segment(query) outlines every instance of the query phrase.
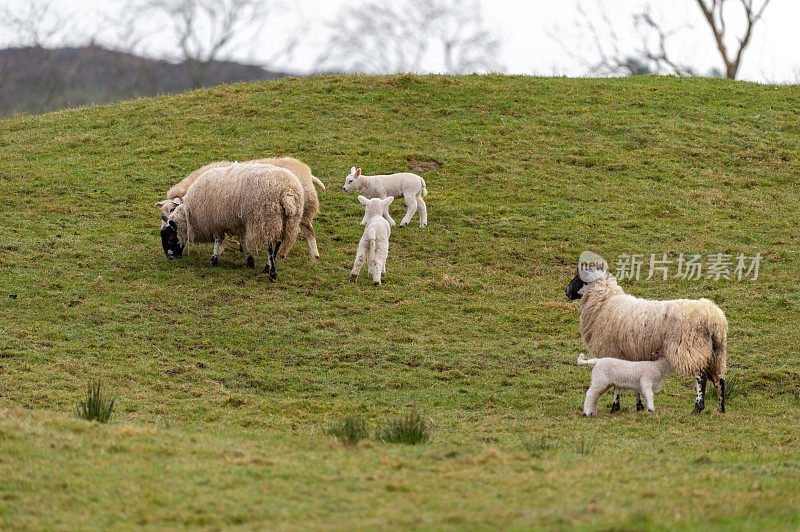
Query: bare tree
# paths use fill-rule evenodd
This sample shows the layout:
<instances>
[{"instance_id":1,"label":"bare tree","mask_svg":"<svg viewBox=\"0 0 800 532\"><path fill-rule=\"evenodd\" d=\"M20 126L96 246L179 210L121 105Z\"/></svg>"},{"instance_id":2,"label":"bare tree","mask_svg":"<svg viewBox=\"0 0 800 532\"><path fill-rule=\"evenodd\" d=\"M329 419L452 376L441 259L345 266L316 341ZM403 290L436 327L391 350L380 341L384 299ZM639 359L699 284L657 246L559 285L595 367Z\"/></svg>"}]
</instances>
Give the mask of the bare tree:
<instances>
[{"instance_id":1,"label":"bare tree","mask_svg":"<svg viewBox=\"0 0 800 532\"><path fill-rule=\"evenodd\" d=\"M769 4L771 0L762 0L761 7L757 9L755 0L738 0L738 4L743 8L746 19L745 31L742 37L736 37L737 43L733 49L729 50L726 41L726 18L723 10L726 0L710 0L710 4L705 0L696 0L698 6L701 10L714 36L718 51L725 65L726 77L730 79L735 79L741 63L742 56L750 41L754 27L762 17L764 11Z\"/></svg>"},{"instance_id":2,"label":"bare tree","mask_svg":"<svg viewBox=\"0 0 800 532\"><path fill-rule=\"evenodd\" d=\"M145 16L159 15L167 17L169 24L169 33L187 66L192 85L197 88L206 82L209 67L236 41L244 41L244 30L256 30L266 12L266 2L262 0L146 0L140 13Z\"/></svg>"},{"instance_id":3,"label":"bare tree","mask_svg":"<svg viewBox=\"0 0 800 532\"><path fill-rule=\"evenodd\" d=\"M352 71L371 73L417 72L423 70L423 61L438 62L448 73L465 73L500 70L497 60L499 41L483 25L479 0L406 0L390 3L377 0L371 0L363 4L345 9L331 26L332 32L324 51L317 59L317 67L321 70Z\"/></svg>"},{"instance_id":4,"label":"bare tree","mask_svg":"<svg viewBox=\"0 0 800 532\"><path fill-rule=\"evenodd\" d=\"M683 76L698 75L697 67L678 60L670 43L676 35L687 27L669 29L653 14L652 5L648 0L641 11L632 14L632 21L640 42L638 46L623 52L621 48L621 41L601 3L599 16L589 15L582 4L578 5L579 18L577 24L580 30L592 39L594 50L598 57L597 61L589 61L572 53L573 57L577 57L587 66L591 74L616 74L667 73ZM714 37L718 51L724 65L724 71L714 67L708 73L713 76L720 75L733 79L737 76L744 52L750 43L754 28L761 19L771 0L760 0L760 8L755 5L759 0L693 0L701 12ZM745 18L745 28L742 37L734 37L736 42L732 47L727 32L728 22L735 16L743 13ZM725 9L725 6L740 6L738 10ZM570 50L571 46L562 42L565 49Z\"/></svg>"}]
</instances>

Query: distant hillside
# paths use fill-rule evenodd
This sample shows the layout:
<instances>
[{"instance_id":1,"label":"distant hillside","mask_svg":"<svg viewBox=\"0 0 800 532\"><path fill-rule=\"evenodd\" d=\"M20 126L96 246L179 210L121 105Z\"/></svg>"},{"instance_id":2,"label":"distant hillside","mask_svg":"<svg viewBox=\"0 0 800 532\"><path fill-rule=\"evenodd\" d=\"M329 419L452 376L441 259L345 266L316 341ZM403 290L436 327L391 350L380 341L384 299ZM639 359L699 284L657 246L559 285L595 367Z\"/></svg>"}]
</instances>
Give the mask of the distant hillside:
<instances>
[{"instance_id":1,"label":"distant hillside","mask_svg":"<svg viewBox=\"0 0 800 532\"><path fill-rule=\"evenodd\" d=\"M27 48L10 48L0 50L0 116L8 116L17 113L38 113L69 107L108 103L128 98L186 91L193 88L186 63L173 63L110 50L93 45L84 47L55 49ZM269 71L257 66L217 60L209 65L203 85L209 86L238 81L270 80L286 76L286 73Z\"/></svg>"}]
</instances>

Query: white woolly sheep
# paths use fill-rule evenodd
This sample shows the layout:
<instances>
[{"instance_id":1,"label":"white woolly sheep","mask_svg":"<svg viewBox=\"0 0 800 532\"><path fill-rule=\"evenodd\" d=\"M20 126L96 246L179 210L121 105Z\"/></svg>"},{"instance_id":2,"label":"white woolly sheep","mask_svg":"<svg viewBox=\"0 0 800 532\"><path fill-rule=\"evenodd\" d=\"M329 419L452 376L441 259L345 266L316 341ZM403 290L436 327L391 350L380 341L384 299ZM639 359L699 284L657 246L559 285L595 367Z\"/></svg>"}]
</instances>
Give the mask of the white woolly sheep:
<instances>
[{"instance_id":1,"label":"white woolly sheep","mask_svg":"<svg viewBox=\"0 0 800 532\"><path fill-rule=\"evenodd\" d=\"M276 256L282 244L291 246L299 234L304 200L303 187L294 173L286 169L264 164L238 164L212 169L202 174L188 190L183 201L168 217L166 226L161 232L163 246L166 255L180 257L186 242L214 242L214 253L211 260L212 267L217 264L220 243L225 233L239 237L249 267L254 268L254 260L248 249L260 245L266 246L268 251L268 263L264 270L273 281L277 276L275 265Z\"/></svg>"},{"instance_id":2,"label":"white woolly sheep","mask_svg":"<svg viewBox=\"0 0 800 532\"><path fill-rule=\"evenodd\" d=\"M389 244L389 237L392 230L387 218L386 210L395 197L390 196L384 199L373 198L369 199L363 196L358 196L359 202L365 206L365 217L367 221L362 238L359 243L358 249L350 277L350 282L355 282L365 261L368 261L368 273L372 275L373 281L376 286L381 285L381 277L385 272L385 263L388 256Z\"/></svg>"},{"instance_id":3,"label":"white woolly sheep","mask_svg":"<svg viewBox=\"0 0 800 532\"><path fill-rule=\"evenodd\" d=\"M346 178L343 189L347 194L354 190L360 190L365 197L382 199L391 196L396 197L403 196L408 210L400 223L400 227L406 226L419 208L420 214L420 227L427 227L427 207L422 197L428 194L425 182L422 177L412 173L398 173L386 175L377 175L369 176L362 174L361 169L352 167L350 173ZM396 225L394 221L389 215L388 207L384 215L392 226ZM363 225L367 221L366 217L362 221Z\"/></svg>"},{"instance_id":4,"label":"white woolly sheep","mask_svg":"<svg viewBox=\"0 0 800 532\"><path fill-rule=\"evenodd\" d=\"M310 167L301 161L291 157L282 157L247 161L242 164L251 163L270 164L290 170L298 177L304 189L305 197L301 227L308 245L310 258L312 262L316 261L319 257L312 221L319 211L319 201L315 186L325 191L325 186L317 177L313 176ZM218 161L204 166L194 171L167 191L167 199L156 203L156 207L162 208L163 218L168 216L182 201L189 188L197 179L201 175L207 171L213 169L226 167L236 163L228 161ZM223 242L222 252L228 247L238 249L242 248L239 243L226 238ZM281 250L281 256L285 257L291 249L284 245ZM162 221L162 229L166 223Z\"/></svg>"},{"instance_id":5,"label":"white woolly sheep","mask_svg":"<svg viewBox=\"0 0 800 532\"><path fill-rule=\"evenodd\" d=\"M676 371L695 376L697 394L693 413L700 413L704 408L706 378L711 379L717 391L719 412L725 412L725 394L726 352L728 323L721 309L708 299L655 301L642 299L626 294L619 286L614 276L604 270L584 270L574 277L566 289L568 299L580 299L580 324L581 336L591 355L596 358L612 357L632 361L651 360L662 355Z\"/></svg>"},{"instance_id":6,"label":"white woolly sheep","mask_svg":"<svg viewBox=\"0 0 800 532\"><path fill-rule=\"evenodd\" d=\"M614 358L586 359L582 352L576 361L580 365L592 365L591 384L587 391L583 409L584 416L596 415L599 398L612 387L616 389L631 389L644 396L647 410L653 413L654 409L653 395L660 391L672 370L666 358L660 358L654 361L641 361L635 362Z\"/></svg>"}]
</instances>

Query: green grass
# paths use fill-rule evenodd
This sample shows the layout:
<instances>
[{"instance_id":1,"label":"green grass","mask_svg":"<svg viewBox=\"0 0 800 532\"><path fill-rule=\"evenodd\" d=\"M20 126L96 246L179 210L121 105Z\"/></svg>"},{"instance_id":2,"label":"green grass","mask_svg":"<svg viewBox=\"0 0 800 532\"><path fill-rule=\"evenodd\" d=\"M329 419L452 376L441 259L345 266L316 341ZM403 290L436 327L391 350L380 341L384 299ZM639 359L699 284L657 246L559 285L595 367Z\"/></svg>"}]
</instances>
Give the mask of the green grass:
<instances>
[{"instance_id":1,"label":"green grass","mask_svg":"<svg viewBox=\"0 0 800 532\"><path fill-rule=\"evenodd\" d=\"M76 406L76 415L80 418L89 421L97 421L100 423L105 423L109 421L113 411L114 397L110 401L104 397L101 391L101 384L98 382L88 384L87 389L86 400L79 402Z\"/></svg>"},{"instance_id":2,"label":"green grass","mask_svg":"<svg viewBox=\"0 0 800 532\"><path fill-rule=\"evenodd\" d=\"M334 436L342 443L349 446L357 445L357 443L368 436L368 431L364 417L360 415L348 415L331 421L327 433Z\"/></svg>"},{"instance_id":3,"label":"green grass","mask_svg":"<svg viewBox=\"0 0 800 532\"><path fill-rule=\"evenodd\" d=\"M162 528L362 528L796 529L800 526L800 327L800 238L797 209L800 204L800 88L703 79L542 79L523 77L350 76L278 80L0 121L0 529L121 529L132 523ZM611 260L621 253L762 253L758 281L623 281L624 289L643 298L712 297L729 318L729 377L736 385L726 414L689 415L694 397L691 379L674 375L656 398L656 414L637 413L628 394L618 415L608 415L609 396L595 420L579 414L590 373L574 364L580 345L577 305L563 297L579 253L588 248ZM180 261L166 261L161 251L155 202L189 171L215 159L243 160L279 154L301 157L328 186L316 224L321 260L310 266L303 240L279 266L276 284L259 274L265 254L258 255L256 272L243 268L242 256L226 251L216 269L207 268L208 246ZM364 209L340 188L351 165L370 173L406 170L413 161L434 159L443 165L425 174L430 226L393 230L385 284L348 283ZM331 420L357 413L372 426L409 411L424 412L436 431L428 445L391 445L368 439L349 449L325 432ZM89 379L101 380L116 396L114 417L108 425L86 424L73 413Z\"/></svg>"},{"instance_id":4,"label":"green grass","mask_svg":"<svg viewBox=\"0 0 800 532\"><path fill-rule=\"evenodd\" d=\"M412 445L422 444L427 443L430 439L430 427L424 418L418 412L411 412L387 420L380 426L376 432L376 440L385 443L394 443Z\"/></svg>"}]
</instances>

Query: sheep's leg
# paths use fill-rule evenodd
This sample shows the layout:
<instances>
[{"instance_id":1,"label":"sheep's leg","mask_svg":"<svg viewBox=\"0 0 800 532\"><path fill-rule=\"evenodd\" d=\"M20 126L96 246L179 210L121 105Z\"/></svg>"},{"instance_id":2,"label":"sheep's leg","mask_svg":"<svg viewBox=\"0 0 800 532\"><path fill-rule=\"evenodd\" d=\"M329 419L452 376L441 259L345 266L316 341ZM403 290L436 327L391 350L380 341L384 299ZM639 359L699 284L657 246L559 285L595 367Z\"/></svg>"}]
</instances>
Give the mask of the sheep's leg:
<instances>
[{"instance_id":1,"label":"sheep's leg","mask_svg":"<svg viewBox=\"0 0 800 532\"><path fill-rule=\"evenodd\" d=\"M246 258L246 267L251 268L249 269L254 269L254 259L248 249L243 239L240 245L240 249Z\"/></svg>"},{"instance_id":2,"label":"sheep's leg","mask_svg":"<svg viewBox=\"0 0 800 532\"><path fill-rule=\"evenodd\" d=\"M714 386L717 394L718 402L717 408L719 413L725 413L725 383L724 378L718 378L712 377L711 379Z\"/></svg>"},{"instance_id":3,"label":"sheep's leg","mask_svg":"<svg viewBox=\"0 0 800 532\"><path fill-rule=\"evenodd\" d=\"M313 225L310 223L306 224L301 224L301 228L303 232L307 242L311 262L315 262L319 257Z\"/></svg>"},{"instance_id":4,"label":"sheep's leg","mask_svg":"<svg viewBox=\"0 0 800 532\"><path fill-rule=\"evenodd\" d=\"M620 390L619 388L615 386L614 389L614 399L611 408L610 413L614 413L620 410L621 406L620 405Z\"/></svg>"},{"instance_id":5,"label":"sheep's leg","mask_svg":"<svg viewBox=\"0 0 800 532\"><path fill-rule=\"evenodd\" d=\"M214 267L218 265L218 256L220 252L220 238L214 237L213 252L209 266Z\"/></svg>"},{"instance_id":6,"label":"sheep's leg","mask_svg":"<svg viewBox=\"0 0 800 532\"><path fill-rule=\"evenodd\" d=\"M273 244L269 244L267 252L267 264L264 269L262 273L268 274L270 281L274 281L277 276L275 266L275 259L277 252L277 245Z\"/></svg>"},{"instance_id":7,"label":"sheep's leg","mask_svg":"<svg viewBox=\"0 0 800 532\"><path fill-rule=\"evenodd\" d=\"M694 408L691 414L699 414L704 408L704 400L706 385L707 377L704 372L699 374L695 375L696 387L696 400Z\"/></svg>"},{"instance_id":8,"label":"sheep's leg","mask_svg":"<svg viewBox=\"0 0 800 532\"><path fill-rule=\"evenodd\" d=\"M425 227L428 225L427 216L427 210L426 205L421 195L416 198L417 205L420 215L420 227Z\"/></svg>"},{"instance_id":9,"label":"sheep's leg","mask_svg":"<svg viewBox=\"0 0 800 532\"><path fill-rule=\"evenodd\" d=\"M367 248L366 244L362 240L359 245L354 263L353 269L351 270L350 279L351 282L355 282L367 258Z\"/></svg>"},{"instance_id":10,"label":"sheep's leg","mask_svg":"<svg viewBox=\"0 0 800 532\"><path fill-rule=\"evenodd\" d=\"M636 407L636 411L640 411L644 410L645 407L642 401L640 392L636 391L636 401L637 399Z\"/></svg>"},{"instance_id":11,"label":"sheep's leg","mask_svg":"<svg viewBox=\"0 0 800 532\"><path fill-rule=\"evenodd\" d=\"M404 196L407 209L407 213L403 218L400 223L400 227L403 227L408 224L413 216L417 210L417 199L415 195L409 194L405 194Z\"/></svg>"},{"instance_id":12,"label":"sheep's leg","mask_svg":"<svg viewBox=\"0 0 800 532\"><path fill-rule=\"evenodd\" d=\"M277 279L276 261L278 256L279 251L282 243L282 241L278 241L274 246L272 256L270 262L270 270L269 277L272 282Z\"/></svg>"}]
</instances>

